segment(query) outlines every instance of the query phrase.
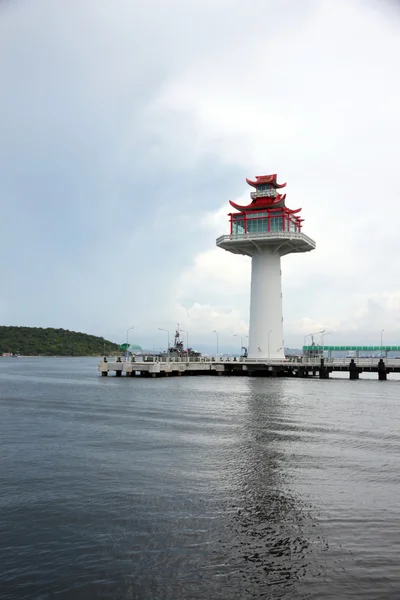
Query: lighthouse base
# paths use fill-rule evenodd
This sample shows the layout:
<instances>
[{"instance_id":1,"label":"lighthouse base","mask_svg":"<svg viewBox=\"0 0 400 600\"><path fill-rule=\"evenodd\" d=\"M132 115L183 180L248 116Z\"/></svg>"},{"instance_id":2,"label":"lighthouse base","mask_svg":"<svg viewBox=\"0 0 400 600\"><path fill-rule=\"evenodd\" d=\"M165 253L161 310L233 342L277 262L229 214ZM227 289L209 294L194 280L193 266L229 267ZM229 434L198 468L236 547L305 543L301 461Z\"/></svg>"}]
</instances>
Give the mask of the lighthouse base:
<instances>
[{"instance_id":1,"label":"lighthouse base","mask_svg":"<svg viewBox=\"0 0 400 600\"><path fill-rule=\"evenodd\" d=\"M270 247L266 246L255 250L252 256L251 292L249 342L248 358L256 360L281 360L285 357L284 352L282 306L281 275L281 263L280 254Z\"/></svg>"},{"instance_id":2,"label":"lighthouse base","mask_svg":"<svg viewBox=\"0 0 400 600\"><path fill-rule=\"evenodd\" d=\"M248 359L260 362L278 361L284 359L281 277L281 257L291 253L298 253L307 252L315 248L315 242L310 238L301 232L281 231L266 232L250 232L220 236L217 240L217 246L235 254L242 254L252 258L252 273Z\"/></svg>"}]
</instances>

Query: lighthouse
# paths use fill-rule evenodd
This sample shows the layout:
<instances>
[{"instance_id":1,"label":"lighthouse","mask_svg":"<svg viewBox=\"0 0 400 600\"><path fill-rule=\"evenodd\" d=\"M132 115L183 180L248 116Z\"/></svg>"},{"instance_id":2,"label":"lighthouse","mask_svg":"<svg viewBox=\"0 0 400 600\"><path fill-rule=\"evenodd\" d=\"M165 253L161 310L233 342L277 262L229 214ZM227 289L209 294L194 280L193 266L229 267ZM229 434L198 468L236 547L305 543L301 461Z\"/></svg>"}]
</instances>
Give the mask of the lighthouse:
<instances>
[{"instance_id":1,"label":"lighthouse","mask_svg":"<svg viewBox=\"0 0 400 600\"><path fill-rule=\"evenodd\" d=\"M256 176L254 180L245 179L247 183L255 189L250 193L251 201L247 206L242 206L230 201L230 205L238 212L229 213L230 223L230 234L219 237L216 241L217 246L235 254L247 255L252 258L249 340L248 358L260 360L280 360L284 358L281 274L281 257L291 253L307 252L316 248L316 242L303 233L302 228L301 208L293 210L286 206L286 195L279 191L287 185L277 183L277 174Z\"/></svg>"}]
</instances>

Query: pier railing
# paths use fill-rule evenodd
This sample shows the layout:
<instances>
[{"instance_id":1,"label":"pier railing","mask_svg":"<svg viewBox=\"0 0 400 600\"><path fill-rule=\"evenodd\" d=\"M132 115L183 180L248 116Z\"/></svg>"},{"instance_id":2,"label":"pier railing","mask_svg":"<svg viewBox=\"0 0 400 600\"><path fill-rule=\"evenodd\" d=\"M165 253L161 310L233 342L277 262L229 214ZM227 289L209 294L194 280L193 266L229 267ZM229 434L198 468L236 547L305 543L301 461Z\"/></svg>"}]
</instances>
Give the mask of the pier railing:
<instances>
[{"instance_id":1,"label":"pier railing","mask_svg":"<svg viewBox=\"0 0 400 600\"><path fill-rule=\"evenodd\" d=\"M263 358L257 358L257 359L241 357L231 357L227 358L217 357L162 357L146 355L135 357L135 361L130 358L109 357L106 359L110 362L134 363L136 362L163 363L211 363L232 364L237 363L262 364L274 366L275 365L287 365L293 367L297 364L312 367L321 365L321 358L313 358L301 357L294 359L289 358L278 360ZM380 358L325 358L324 361L325 366L348 366L352 359L358 367L374 367L378 365ZM389 358L384 360L386 366L400 366L400 359L393 359Z\"/></svg>"}]
</instances>

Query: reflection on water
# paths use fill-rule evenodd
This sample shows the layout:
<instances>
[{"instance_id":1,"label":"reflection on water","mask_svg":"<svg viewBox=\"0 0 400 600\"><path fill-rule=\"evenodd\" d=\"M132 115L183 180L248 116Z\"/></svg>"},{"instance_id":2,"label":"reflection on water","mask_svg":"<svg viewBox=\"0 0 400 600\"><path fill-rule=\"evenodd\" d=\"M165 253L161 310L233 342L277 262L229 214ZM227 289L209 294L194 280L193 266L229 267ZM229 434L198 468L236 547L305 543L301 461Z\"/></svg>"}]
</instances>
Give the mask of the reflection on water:
<instances>
[{"instance_id":1,"label":"reflection on water","mask_svg":"<svg viewBox=\"0 0 400 600\"><path fill-rule=\"evenodd\" d=\"M77 362L69 358L0 362L0 512L0 596L2 600L46 598L180 599L303 598L400 598L399 566L400 429L399 383L230 378L189 378L150 380L97 377L94 361Z\"/></svg>"},{"instance_id":2,"label":"reflection on water","mask_svg":"<svg viewBox=\"0 0 400 600\"><path fill-rule=\"evenodd\" d=\"M249 392L246 403L247 413L243 430L243 442L238 463L238 501L231 516L230 537L223 546L235 549L235 563L246 582L246 588L256 594L272 590L276 599L300 591L295 586L296 582L321 575L323 568L320 555L328 546L317 525L316 515L311 512L312 507L300 495L290 488L291 482L289 472L290 455L281 450L282 430L285 426L285 417L282 410L283 381L277 381L268 395L268 403L258 380L249 380Z\"/></svg>"}]
</instances>

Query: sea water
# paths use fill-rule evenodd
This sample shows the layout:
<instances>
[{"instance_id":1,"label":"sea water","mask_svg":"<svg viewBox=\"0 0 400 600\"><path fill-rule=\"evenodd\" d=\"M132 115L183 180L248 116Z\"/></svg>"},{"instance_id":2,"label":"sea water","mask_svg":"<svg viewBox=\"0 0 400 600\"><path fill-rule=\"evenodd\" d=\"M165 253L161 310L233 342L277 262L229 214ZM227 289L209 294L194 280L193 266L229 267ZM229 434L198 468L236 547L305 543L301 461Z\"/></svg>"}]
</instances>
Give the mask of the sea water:
<instances>
[{"instance_id":1,"label":"sea water","mask_svg":"<svg viewBox=\"0 0 400 600\"><path fill-rule=\"evenodd\" d=\"M281 598L354 599L400 598L400 380L378 381L372 376L354 382L347 379L268 379L237 377L186 377L162 379L99 377L96 359L0 358L0 599L132 599L145 600Z\"/></svg>"}]
</instances>

